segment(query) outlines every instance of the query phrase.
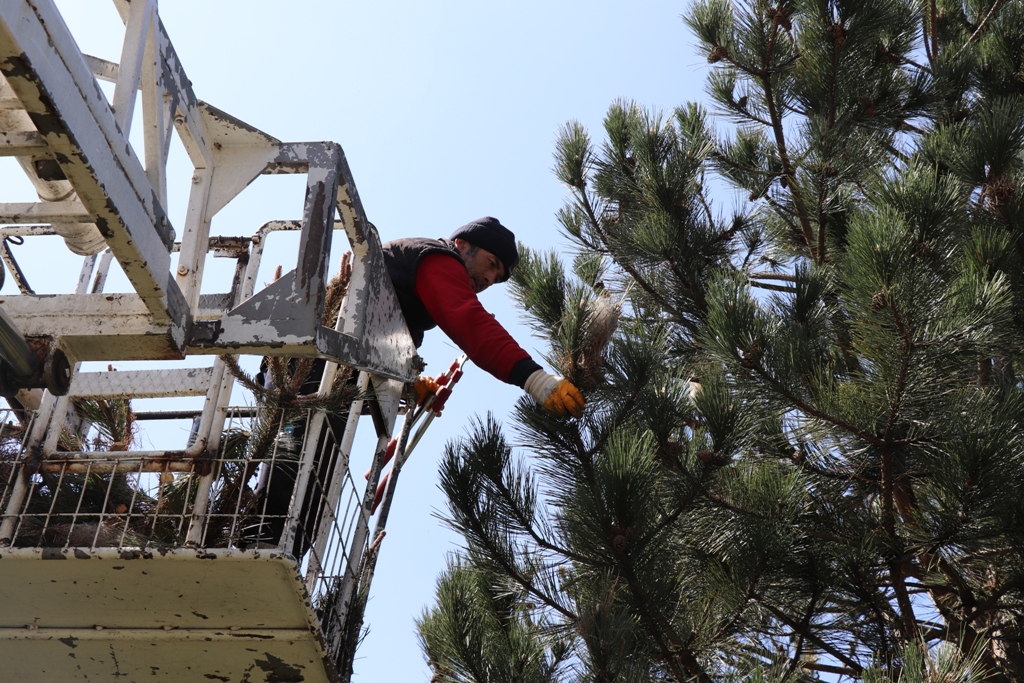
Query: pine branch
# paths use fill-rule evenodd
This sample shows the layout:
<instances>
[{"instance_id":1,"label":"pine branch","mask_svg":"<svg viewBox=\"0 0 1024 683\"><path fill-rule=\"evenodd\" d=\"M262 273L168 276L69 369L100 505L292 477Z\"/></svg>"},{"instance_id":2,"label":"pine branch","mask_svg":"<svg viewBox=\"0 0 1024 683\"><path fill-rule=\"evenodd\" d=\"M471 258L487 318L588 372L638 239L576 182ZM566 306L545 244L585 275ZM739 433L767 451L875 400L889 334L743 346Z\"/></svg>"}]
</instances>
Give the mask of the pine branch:
<instances>
[{"instance_id":1,"label":"pine branch","mask_svg":"<svg viewBox=\"0 0 1024 683\"><path fill-rule=\"evenodd\" d=\"M812 256L820 260L824 257L823 253L819 254L815 247L813 234L808 215L796 183L796 175L788 154L785 135L780 114L777 110L773 93L770 73L764 73L759 76L761 84L782 169L782 173L790 190L790 194L793 199L803 238ZM771 59L770 50L765 59L766 69Z\"/></svg>"},{"instance_id":2,"label":"pine branch","mask_svg":"<svg viewBox=\"0 0 1024 683\"><path fill-rule=\"evenodd\" d=\"M1001 5L1004 0L995 0L992 5L988 13L965 43L956 54L954 59L958 59L960 57L982 32Z\"/></svg>"},{"instance_id":3,"label":"pine branch","mask_svg":"<svg viewBox=\"0 0 1024 683\"><path fill-rule=\"evenodd\" d=\"M531 520L527 519L525 513L519 506L511 490L500 479L491 481L501 498L506 503L520 529L526 532L529 536L540 548L551 551L576 562L586 563L587 558L557 544L539 534L533 526Z\"/></svg>"},{"instance_id":4,"label":"pine branch","mask_svg":"<svg viewBox=\"0 0 1024 683\"><path fill-rule=\"evenodd\" d=\"M757 272L747 273L747 277L756 280L764 279L791 282L797 282L797 276L792 274L787 273L765 272Z\"/></svg>"},{"instance_id":5,"label":"pine branch","mask_svg":"<svg viewBox=\"0 0 1024 683\"><path fill-rule=\"evenodd\" d=\"M625 270L640 287L660 305L663 309L672 313L680 320L684 320L685 316L673 306L644 278L637 272L633 265L625 261L617 260L616 263ZM610 245L610 241L606 231L602 228L587 194L583 193L580 197L586 211L589 222L594 230L602 239L606 245Z\"/></svg>"},{"instance_id":6,"label":"pine branch","mask_svg":"<svg viewBox=\"0 0 1024 683\"><path fill-rule=\"evenodd\" d=\"M811 620L815 613L815 608L818 596L818 585L815 581L811 597L803 618L797 631L798 635L798 639L792 656L790 665L787 669L784 678L788 678L793 675L797 666L801 664L801 659L803 654L803 650L807 636L807 632L810 628Z\"/></svg>"},{"instance_id":7,"label":"pine branch","mask_svg":"<svg viewBox=\"0 0 1024 683\"><path fill-rule=\"evenodd\" d=\"M938 44L938 13L936 0L929 0L930 22L930 35L931 47L930 56L933 64L938 58L939 47Z\"/></svg>"},{"instance_id":8,"label":"pine branch","mask_svg":"<svg viewBox=\"0 0 1024 683\"><path fill-rule=\"evenodd\" d=\"M808 640L839 661L845 664L854 674L860 676L863 672L863 667L851 657L831 645L819 637L811 630L807 630L806 635L807 640ZM780 610L760 595L754 595L760 605L766 609L778 619L795 630L798 625L789 616Z\"/></svg>"},{"instance_id":9,"label":"pine branch","mask_svg":"<svg viewBox=\"0 0 1024 683\"><path fill-rule=\"evenodd\" d=\"M797 292L796 288L774 285L756 281L753 281L749 283L753 287L764 290L775 291L792 294Z\"/></svg>"},{"instance_id":10,"label":"pine branch","mask_svg":"<svg viewBox=\"0 0 1024 683\"><path fill-rule=\"evenodd\" d=\"M669 667L678 683L694 679L699 683L714 683L710 677L700 665L688 644L683 641L669 624L662 625L657 617L653 614L629 560L624 558L622 567L641 621L656 644L664 661Z\"/></svg>"},{"instance_id":11,"label":"pine branch","mask_svg":"<svg viewBox=\"0 0 1024 683\"><path fill-rule=\"evenodd\" d=\"M853 435L875 446L883 445L883 440L858 428L854 425L840 418L831 415L812 406L791 392L780 382L768 373L758 361L753 369L755 374L762 378L768 385L785 398L799 410L810 416L827 422L843 429Z\"/></svg>"}]
</instances>

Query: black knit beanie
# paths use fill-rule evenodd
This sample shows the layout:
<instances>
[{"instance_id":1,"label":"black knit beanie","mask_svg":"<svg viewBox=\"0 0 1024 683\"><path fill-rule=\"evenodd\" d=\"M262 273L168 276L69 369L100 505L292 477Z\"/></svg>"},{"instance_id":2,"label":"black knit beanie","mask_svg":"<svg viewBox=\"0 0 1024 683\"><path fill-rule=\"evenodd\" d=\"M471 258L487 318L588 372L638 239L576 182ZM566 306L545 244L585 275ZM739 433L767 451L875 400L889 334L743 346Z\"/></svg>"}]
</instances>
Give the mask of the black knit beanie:
<instances>
[{"instance_id":1,"label":"black knit beanie","mask_svg":"<svg viewBox=\"0 0 1024 683\"><path fill-rule=\"evenodd\" d=\"M504 266L504 275L497 281L502 282L507 280L519 262L519 257L514 234L493 217L488 216L473 221L457 229L451 236L451 240L458 238L464 239L471 244L491 252L500 259Z\"/></svg>"}]
</instances>

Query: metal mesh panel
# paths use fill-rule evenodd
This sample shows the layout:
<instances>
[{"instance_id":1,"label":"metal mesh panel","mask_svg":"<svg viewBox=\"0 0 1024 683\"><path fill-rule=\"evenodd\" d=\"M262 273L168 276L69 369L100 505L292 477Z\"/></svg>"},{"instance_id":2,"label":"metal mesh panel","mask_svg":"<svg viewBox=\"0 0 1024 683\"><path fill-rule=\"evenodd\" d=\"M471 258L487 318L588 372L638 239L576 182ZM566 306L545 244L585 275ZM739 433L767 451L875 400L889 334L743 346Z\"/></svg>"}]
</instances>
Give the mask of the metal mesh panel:
<instances>
[{"instance_id":1,"label":"metal mesh panel","mask_svg":"<svg viewBox=\"0 0 1024 683\"><path fill-rule=\"evenodd\" d=\"M367 484L360 479L358 486L339 447L345 424L314 414L291 424L280 422L268 453L254 453L250 441L253 419L251 409L229 409L216 457L187 458L173 452L58 452L40 462L26 448L28 428L14 411L0 411L0 510L7 510L3 520L14 525L10 546L24 548L161 551L189 547L190 528L199 525L197 551L219 548L285 553L294 557L304 576L308 597L321 625L327 653L337 653L345 636L340 616L340 599L353 550L350 546L361 517L364 526L368 523L362 504ZM11 510L12 493L20 482L25 489L21 503ZM208 494L205 514L196 514L197 502ZM356 550L356 560L366 555L366 543Z\"/></svg>"}]
</instances>

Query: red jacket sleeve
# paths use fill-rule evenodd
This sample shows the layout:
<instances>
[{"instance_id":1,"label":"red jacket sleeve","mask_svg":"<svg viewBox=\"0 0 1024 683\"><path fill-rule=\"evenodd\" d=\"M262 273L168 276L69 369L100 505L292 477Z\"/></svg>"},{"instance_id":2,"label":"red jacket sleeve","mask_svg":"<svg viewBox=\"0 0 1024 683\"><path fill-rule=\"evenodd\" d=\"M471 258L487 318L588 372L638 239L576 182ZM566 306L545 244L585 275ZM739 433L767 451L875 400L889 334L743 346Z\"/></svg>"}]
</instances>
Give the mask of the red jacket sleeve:
<instances>
[{"instance_id":1,"label":"red jacket sleeve","mask_svg":"<svg viewBox=\"0 0 1024 683\"><path fill-rule=\"evenodd\" d=\"M474 363L503 382L507 382L514 365L531 357L481 304L472 288L465 266L453 257L438 252L425 256L419 263L415 281L416 294L436 323Z\"/></svg>"}]
</instances>

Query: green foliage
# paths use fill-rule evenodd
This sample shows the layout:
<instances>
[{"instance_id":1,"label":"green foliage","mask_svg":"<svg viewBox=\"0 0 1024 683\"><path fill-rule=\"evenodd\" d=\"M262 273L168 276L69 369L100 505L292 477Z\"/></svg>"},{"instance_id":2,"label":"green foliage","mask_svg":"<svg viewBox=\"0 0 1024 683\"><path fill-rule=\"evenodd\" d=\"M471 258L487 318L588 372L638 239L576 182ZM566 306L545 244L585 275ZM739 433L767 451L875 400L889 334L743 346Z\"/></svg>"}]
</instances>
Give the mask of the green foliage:
<instances>
[{"instance_id":1,"label":"green foliage","mask_svg":"<svg viewBox=\"0 0 1024 683\"><path fill-rule=\"evenodd\" d=\"M438 607L423 614L417 623L423 648L435 673L433 680L439 683L462 683L472 681L492 683L548 683L558 680L559 670L567 654L568 643L550 631L543 618L522 601L516 587L508 585L507 577L487 566L486 562L478 560L453 561L437 583Z\"/></svg>"},{"instance_id":2,"label":"green foliage","mask_svg":"<svg viewBox=\"0 0 1024 683\"><path fill-rule=\"evenodd\" d=\"M562 128L555 152L556 173L573 194L557 218L577 252L570 270L554 255L527 253L513 287L535 331L550 342L549 362L584 390L588 408L579 420L547 415L525 398L510 419L515 443L490 416L448 447L440 478L450 506L445 519L466 538L459 571L481 571L534 623L533 652L549 652L551 633L568 642L566 665L552 672L555 681L716 681L1015 682L1024 680L1024 343L1024 10L1018 1L697 1L685 18L713 68L707 87L715 117L697 104L684 104L668 116L624 100L611 104L600 141L574 122ZM476 682L484 664L507 655L480 647L445 651L447 670ZM715 207L711 189L717 182L742 192L727 216ZM484 643L494 627L463 620L463 642ZM454 619L457 606L441 592L431 620Z\"/></svg>"}]
</instances>

